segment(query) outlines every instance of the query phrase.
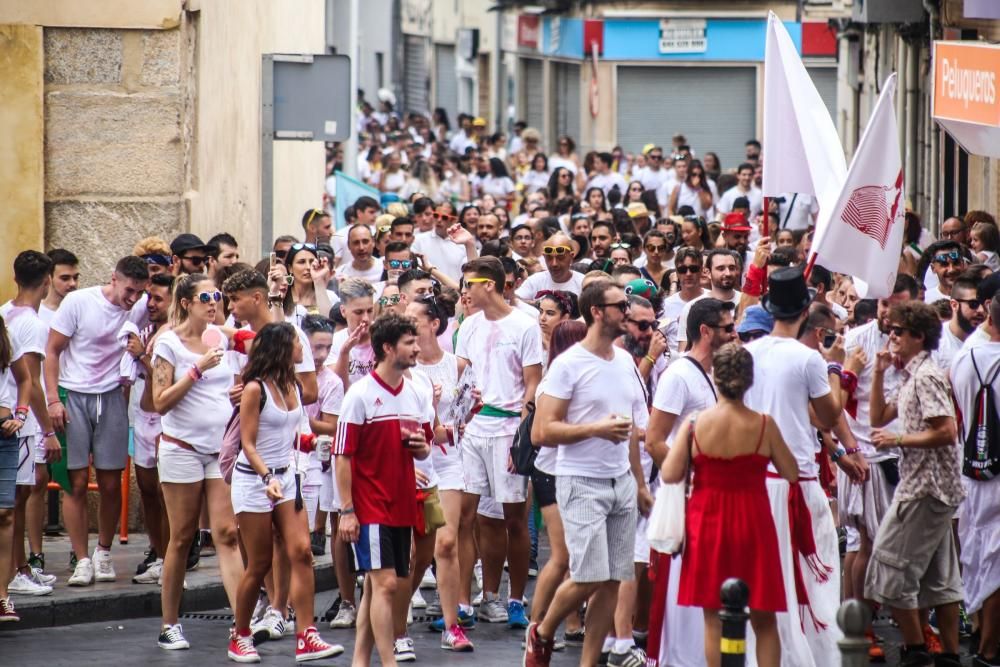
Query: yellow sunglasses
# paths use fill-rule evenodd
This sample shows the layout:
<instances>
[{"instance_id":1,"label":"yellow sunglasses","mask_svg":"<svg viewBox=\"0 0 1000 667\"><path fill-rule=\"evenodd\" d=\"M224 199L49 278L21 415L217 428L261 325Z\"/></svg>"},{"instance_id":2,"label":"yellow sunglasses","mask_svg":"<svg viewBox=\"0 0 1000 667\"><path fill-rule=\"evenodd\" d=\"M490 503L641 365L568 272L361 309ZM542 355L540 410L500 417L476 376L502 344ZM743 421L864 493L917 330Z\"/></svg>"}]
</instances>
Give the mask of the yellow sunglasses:
<instances>
[{"instance_id":1,"label":"yellow sunglasses","mask_svg":"<svg viewBox=\"0 0 1000 667\"><path fill-rule=\"evenodd\" d=\"M489 278L479 277L475 277L477 278L472 278L466 279L465 283L474 284L491 282L495 282Z\"/></svg>"},{"instance_id":2,"label":"yellow sunglasses","mask_svg":"<svg viewBox=\"0 0 1000 667\"><path fill-rule=\"evenodd\" d=\"M572 248L568 246L562 245L557 246L544 246L542 250L545 255L561 255L573 252Z\"/></svg>"}]
</instances>

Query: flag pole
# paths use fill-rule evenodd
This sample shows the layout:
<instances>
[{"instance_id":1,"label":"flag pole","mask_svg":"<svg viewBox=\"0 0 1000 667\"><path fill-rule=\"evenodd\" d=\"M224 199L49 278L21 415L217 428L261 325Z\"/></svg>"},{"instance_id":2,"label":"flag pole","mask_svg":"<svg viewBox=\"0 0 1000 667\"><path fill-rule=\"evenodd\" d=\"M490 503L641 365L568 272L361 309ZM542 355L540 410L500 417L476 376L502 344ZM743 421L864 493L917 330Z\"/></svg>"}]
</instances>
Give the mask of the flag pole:
<instances>
[{"instance_id":1,"label":"flag pole","mask_svg":"<svg viewBox=\"0 0 1000 667\"><path fill-rule=\"evenodd\" d=\"M815 253L810 252L810 257L804 270L803 274L805 279L808 281L809 277L818 257L819 256Z\"/></svg>"}]
</instances>

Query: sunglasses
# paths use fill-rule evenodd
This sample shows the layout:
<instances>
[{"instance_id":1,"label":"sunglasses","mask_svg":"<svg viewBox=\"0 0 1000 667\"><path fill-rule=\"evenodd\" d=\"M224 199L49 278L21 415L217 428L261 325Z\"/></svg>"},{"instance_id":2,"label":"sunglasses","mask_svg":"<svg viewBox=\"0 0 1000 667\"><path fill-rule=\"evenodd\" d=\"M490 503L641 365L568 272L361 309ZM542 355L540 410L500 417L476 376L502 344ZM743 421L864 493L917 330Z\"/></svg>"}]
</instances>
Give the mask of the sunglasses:
<instances>
[{"instance_id":1,"label":"sunglasses","mask_svg":"<svg viewBox=\"0 0 1000 667\"><path fill-rule=\"evenodd\" d=\"M718 329L730 334L735 331L735 323L730 323L726 325L707 325L714 329Z\"/></svg>"},{"instance_id":2,"label":"sunglasses","mask_svg":"<svg viewBox=\"0 0 1000 667\"><path fill-rule=\"evenodd\" d=\"M167 255L152 253L141 256L148 264L155 264L160 266L169 267L171 264L171 258Z\"/></svg>"},{"instance_id":3,"label":"sunglasses","mask_svg":"<svg viewBox=\"0 0 1000 667\"><path fill-rule=\"evenodd\" d=\"M222 295L220 291L215 291L213 292L202 292L196 295L197 299L203 304L208 304L213 301L217 303L222 300Z\"/></svg>"},{"instance_id":4,"label":"sunglasses","mask_svg":"<svg viewBox=\"0 0 1000 667\"><path fill-rule=\"evenodd\" d=\"M555 255L560 256L564 254L572 252L572 248L568 246L562 245L557 246L543 246L543 254L548 255Z\"/></svg>"},{"instance_id":5,"label":"sunglasses","mask_svg":"<svg viewBox=\"0 0 1000 667\"><path fill-rule=\"evenodd\" d=\"M275 250L273 251L275 255L278 259L284 260L288 254L288 250L284 250Z\"/></svg>"},{"instance_id":6,"label":"sunglasses","mask_svg":"<svg viewBox=\"0 0 1000 667\"><path fill-rule=\"evenodd\" d=\"M494 282L493 279L480 277L470 278L463 281L467 284L476 284L483 283Z\"/></svg>"},{"instance_id":7,"label":"sunglasses","mask_svg":"<svg viewBox=\"0 0 1000 667\"><path fill-rule=\"evenodd\" d=\"M682 265L675 268L675 272L679 275L689 274L687 273L696 274L702 272L702 267L697 265Z\"/></svg>"},{"instance_id":8,"label":"sunglasses","mask_svg":"<svg viewBox=\"0 0 1000 667\"><path fill-rule=\"evenodd\" d=\"M653 320L638 320L630 318L628 321L635 325L640 331L644 332L653 329L658 325L657 321Z\"/></svg>"},{"instance_id":9,"label":"sunglasses","mask_svg":"<svg viewBox=\"0 0 1000 667\"><path fill-rule=\"evenodd\" d=\"M183 261L187 261L191 263L196 266L204 264L208 261L208 256L199 255L197 256L182 256L181 259Z\"/></svg>"},{"instance_id":10,"label":"sunglasses","mask_svg":"<svg viewBox=\"0 0 1000 667\"><path fill-rule=\"evenodd\" d=\"M908 332L912 333L912 330L906 327L891 325L889 329L890 334L901 338L904 332Z\"/></svg>"},{"instance_id":11,"label":"sunglasses","mask_svg":"<svg viewBox=\"0 0 1000 667\"><path fill-rule=\"evenodd\" d=\"M970 308L974 310L978 310L984 306L984 301L977 299L955 299L957 302L966 304Z\"/></svg>"},{"instance_id":12,"label":"sunglasses","mask_svg":"<svg viewBox=\"0 0 1000 667\"><path fill-rule=\"evenodd\" d=\"M515 281L505 281L505 289L509 290L514 288L515 284Z\"/></svg>"},{"instance_id":13,"label":"sunglasses","mask_svg":"<svg viewBox=\"0 0 1000 667\"><path fill-rule=\"evenodd\" d=\"M389 268L394 269L401 269L406 270L410 269L413 265L413 260L394 260L388 260Z\"/></svg>"},{"instance_id":14,"label":"sunglasses","mask_svg":"<svg viewBox=\"0 0 1000 667\"><path fill-rule=\"evenodd\" d=\"M380 234L386 234L390 232L391 230L391 225L382 225L377 228L377 233Z\"/></svg>"},{"instance_id":15,"label":"sunglasses","mask_svg":"<svg viewBox=\"0 0 1000 667\"><path fill-rule=\"evenodd\" d=\"M657 244L648 244L644 246L646 251L652 253L659 253L663 252L666 246Z\"/></svg>"},{"instance_id":16,"label":"sunglasses","mask_svg":"<svg viewBox=\"0 0 1000 667\"><path fill-rule=\"evenodd\" d=\"M654 160L660 160L664 159L662 155L651 154L650 156L649 154L649 159Z\"/></svg>"},{"instance_id":17,"label":"sunglasses","mask_svg":"<svg viewBox=\"0 0 1000 667\"><path fill-rule=\"evenodd\" d=\"M610 249L620 249L631 250L631 246L629 244L621 242L616 242L609 245Z\"/></svg>"},{"instance_id":18,"label":"sunglasses","mask_svg":"<svg viewBox=\"0 0 1000 667\"><path fill-rule=\"evenodd\" d=\"M623 315L628 311L629 307L629 302L626 300L610 303L604 303L594 304L598 307L603 308L613 307L619 309Z\"/></svg>"},{"instance_id":19,"label":"sunglasses","mask_svg":"<svg viewBox=\"0 0 1000 667\"><path fill-rule=\"evenodd\" d=\"M402 297L400 294L398 294L385 297L380 297L378 301L380 306L397 305L400 301Z\"/></svg>"},{"instance_id":20,"label":"sunglasses","mask_svg":"<svg viewBox=\"0 0 1000 667\"><path fill-rule=\"evenodd\" d=\"M958 251L949 251L951 252L935 255L933 258L933 262L940 265L957 264L963 263L963 259L961 255Z\"/></svg>"},{"instance_id":21,"label":"sunglasses","mask_svg":"<svg viewBox=\"0 0 1000 667\"><path fill-rule=\"evenodd\" d=\"M443 221L453 222L457 220L457 216L452 215L448 214L435 212L433 216L436 220Z\"/></svg>"},{"instance_id":22,"label":"sunglasses","mask_svg":"<svg viewBox=\"0 0 1000 667\"><path fill-rule=\"evenodd\" d=\"M316 216L323 216L326 214L322 210L314 208L311 212L310 215L305 224L304 227L308 227Z\"/></svg>"},{"instance_id":23,"label":"sunglasses","mask_svg":"<svg viewBox=\"0 0 1000 667\"><path fill-rule=\"evenodd\" d=\"M740 333L738 334L741 341L747 343L758 339L768 335L766 331L760 330L752 331Z\"/></svg>"}]
</instances>

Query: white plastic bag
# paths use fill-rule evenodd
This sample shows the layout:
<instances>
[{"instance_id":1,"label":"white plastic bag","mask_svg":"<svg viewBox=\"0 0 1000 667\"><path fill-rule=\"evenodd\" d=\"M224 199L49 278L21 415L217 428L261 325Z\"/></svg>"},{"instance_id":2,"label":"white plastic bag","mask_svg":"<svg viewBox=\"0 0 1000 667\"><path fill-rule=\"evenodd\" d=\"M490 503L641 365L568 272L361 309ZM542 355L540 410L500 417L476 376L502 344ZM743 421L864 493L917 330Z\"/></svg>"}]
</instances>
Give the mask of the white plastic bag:
<instances>
[{"instance_id":1,"label":"white plastic bag","mask_svg":"<svg viewBox=\"0 0 1000 667\"><path fill-rule=\"evenodd\" d=\"M670 484L661 484L658 488L653 508L649 517L647 525L647 537L650 547L659 552L667 554L675 554L681 551L685 536L686 490L686 482Z\"/></svg>"}]
</instances>

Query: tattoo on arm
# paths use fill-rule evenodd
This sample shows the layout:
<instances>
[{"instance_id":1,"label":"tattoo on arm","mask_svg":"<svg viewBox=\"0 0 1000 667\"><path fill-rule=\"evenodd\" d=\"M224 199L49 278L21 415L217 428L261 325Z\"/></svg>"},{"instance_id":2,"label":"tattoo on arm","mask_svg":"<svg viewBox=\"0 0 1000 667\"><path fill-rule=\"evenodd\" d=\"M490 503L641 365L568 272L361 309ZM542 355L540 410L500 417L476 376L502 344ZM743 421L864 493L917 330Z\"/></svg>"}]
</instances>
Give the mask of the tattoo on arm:
<instances>
[{"instance_id":1,"label":"tattoo on arm","mask_svg":"<svg viewBox=\"0 0 1000 667\"><path fill-rule=\"evenodd\" d=\"M167 361L161 358L157 358L154 363L153 370L153 383L160 392L170 387L173 383L173 368Z\"/></svg>"}]
</instances>

